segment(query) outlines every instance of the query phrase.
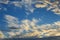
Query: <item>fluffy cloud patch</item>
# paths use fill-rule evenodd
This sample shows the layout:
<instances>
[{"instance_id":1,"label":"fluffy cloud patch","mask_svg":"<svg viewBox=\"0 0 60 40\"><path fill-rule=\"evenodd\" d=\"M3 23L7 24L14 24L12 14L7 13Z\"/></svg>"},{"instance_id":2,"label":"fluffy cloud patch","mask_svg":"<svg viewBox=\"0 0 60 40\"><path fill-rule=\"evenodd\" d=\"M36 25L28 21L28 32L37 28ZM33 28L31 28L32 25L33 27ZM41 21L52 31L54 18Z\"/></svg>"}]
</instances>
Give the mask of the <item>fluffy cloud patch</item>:
<instances>
[{"instance_id":1,"label":"fluffy cloud patch","mask_svg":"<svg viewBox=\"0 0 60 40\"><path fill-rule=\"evenodd\" d=\"M0 31L0 38L5 38L4 33L3 35L2 31Z\"/></svg>"},{"instance_id":2,"label":"fluffy cloud patch","mask_svg":"<svg viewBox=\"0 0 60 40\"><path fill-rule=\"evenodd\" d=\"M60 23L59 21L55 22L52 24L48 24L40 25L40 26L35 24L34 22L35 25L33 27L31 24L32 28L28 30L30 30L33 32L27 33L24 35L20 37L25 37L23 38L28 37L35 37L40 38L52 36L60 36L59 34L60 34L59 30L60 32L59 28L60 30L60 24L57 23ZM26 26L25 25L25 27L26 27ZM29 27L30 27L30 26L29 25ZM27 26L27 28L28 28L28 27Z\"/></svg>"},{"instance_id":3,"label":"fluffy cloud patch","mask_svg":"<svg viewBox=\"0 0 60 40\"><path fill-rule=\"evenodd\" d=\"M15 37L13 36L21 38L33 37L40 38L52 36L60 36L60 21L55 22L51 24L46 24L40 25L36 24L41 21L33 18L34 19L30 20L26 19L21 21L17 21L19 20L17 18L10 15L6 15L5 17L7 21L8 25L8 27L19 27L19 29L15 29L13 30L12 28L13 31L7 33L11 36L8 37ZM17 24L19 23L17 22L21 22L21 24ZM12 33L12 34L11 35L11 33ZM18 37L18 35L19 35L19 36Z\"/></svg>"},{"instance_id":4,"label":"fluffy cloud patch","mask_svg":"<svg viewBox=\"0 0 60 40\"><path fill-rule=\"evenodd\" d=\"M35 7L37 8L41 8L42 6L42 8L47 6L43 4L44 5L40 4L36 4Z\"/></svg>"},{"instance_id":5,"label":"fluffy cloud patch","mask_svg":"<svg viewBox=\"0 0 60 40\"><path fill-rule=\"evenodd\" d=\"M18 25L19 22L17 18L13 16L9 15L5 15L5 19L7 20L8 26L9 27L19 27L19 23Z\"/></svg>"}]
</instances>

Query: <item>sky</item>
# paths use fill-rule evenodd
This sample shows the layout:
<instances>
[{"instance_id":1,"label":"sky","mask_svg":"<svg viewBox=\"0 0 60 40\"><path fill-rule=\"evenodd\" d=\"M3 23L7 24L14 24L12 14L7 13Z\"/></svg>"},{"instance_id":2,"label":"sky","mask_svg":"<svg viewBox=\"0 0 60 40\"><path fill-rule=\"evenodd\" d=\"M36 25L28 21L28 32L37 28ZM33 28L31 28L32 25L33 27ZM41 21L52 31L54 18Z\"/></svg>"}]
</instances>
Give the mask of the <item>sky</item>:
<instances>
[{"instance_id":1,"label":"sky","mask_svg":"<svg viewBox=\"0 0 60 40\"><path fill-rule=\"evenodd\" d=\"M1 34L0 38L7 38L12 37L10 38L14 37L25 38L30 37L34 37L41 38L49 36L60 36L59 33L60 35L60 30L59 32L60 26L60 10L59 6L60 8L60 4L59 0L55 1L57 0L51 0L49 1L45 0L41 1L41 0L40 1L34 0L36 1L32 0L28 1L30 0L21 1L23 0L18 1L20 0L16 1L16 0L13 1L9 0L5 1L4 0L0 2L0 34Z\"/></svg>"}]
</instances>

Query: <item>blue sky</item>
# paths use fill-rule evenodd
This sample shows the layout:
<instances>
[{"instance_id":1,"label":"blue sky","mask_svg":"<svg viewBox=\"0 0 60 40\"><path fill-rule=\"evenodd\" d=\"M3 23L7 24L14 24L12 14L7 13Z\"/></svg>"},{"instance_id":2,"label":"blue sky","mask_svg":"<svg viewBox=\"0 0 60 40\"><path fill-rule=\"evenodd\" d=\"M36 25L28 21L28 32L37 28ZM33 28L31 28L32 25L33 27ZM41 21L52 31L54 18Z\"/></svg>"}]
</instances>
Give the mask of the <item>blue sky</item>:
<instances>
[{"instance_id":1,"label":"blue sky","mask_svg":"<svg viewBox=\"0 0 60 40\"><path fill-rule=\"evenodd\" d=\"M0 8L2 8L0 11L0 30L8 30L6 31L10 30L8 28L8 24L5 18L5 15L9 15L17 18L18 20L19 22L20 20L19 25L21 21L27 19L32 21L33 18L39 20L40 19L42 20L38 22L37 25L38 25L51 24L55 22L60 21L60 14L58 15L59 14L54 14L56 13L50 10L46 10L48 9L46 7L42 8L35 8L34 11L29 13L29 15L26 14L26 11L23 5L21 8L14 5L15 4L9 4L11 3L6 4L0 3ZM31 6L33 6L32 4ZM6 9L5 10L5 8L6 8ZM28 11L29 11L29 10L28 9Z\"/></svg>"}]
</instances>

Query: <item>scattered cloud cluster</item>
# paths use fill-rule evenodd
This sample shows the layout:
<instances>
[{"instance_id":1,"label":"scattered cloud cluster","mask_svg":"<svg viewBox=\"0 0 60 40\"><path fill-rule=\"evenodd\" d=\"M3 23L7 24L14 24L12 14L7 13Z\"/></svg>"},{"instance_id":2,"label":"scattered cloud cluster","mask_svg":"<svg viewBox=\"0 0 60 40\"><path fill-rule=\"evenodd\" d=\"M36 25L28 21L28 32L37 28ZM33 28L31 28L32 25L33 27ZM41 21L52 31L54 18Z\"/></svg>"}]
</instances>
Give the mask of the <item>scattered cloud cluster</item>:
<instances>
[{"instance_id":1,"label":"scattered cloud cluster","mask_svg":"<svg viewBox=\"0 0 60 40\"><path fill-rule=\"evenodd\" d=\"M37 23L40 22L39 20L34 18L32 20L25 19L25 20L19 21L18 18L15 17L10 15L5 15L5 17L8 27L10 28L11 27L17 28L17 29L13 29L10 32L8 32L9 37L11 37L11 38L15 36L15 37L20 37L20 38L27 38L27 37L37 37L38 38L48 37L48 36L60 36L60 21L57 21L51 24L42 24L42 25L38 25ZM59 6L59 1L56 1L51 3L49 0L45 0L45 1L39 1L39 2L43 2L43 4L37 4L35 5L37 8L40 8L41 7L41 8L47 7L47 10L51 10L52 9L53 12L55 12L55 14L58 14L59 15L60 14L60 10L58 6ZM32 9L31 5L32 6L31 4L32 4L32 1L28 2L28 0L25 1L30 4L28 5L27 4L25 5L27 9L31 10L31 12L33 12L34 8ZM0 38L4 38L5 37L4 34L0 31ZM15 6L20 6L20 3L19 2L13 2L13 4L15 4ZM6 3L7 4L7 2L4 1L4 3ZM30 8L27 8L28 7L30 6ZM49 7L48 4L49 4ZM21 23L21 24L18 24ZM0 8L0 9L2 9ZM20 28L18 29L18 28ZM1 2L0 2L1 3ZM31 10L32 9L32 10Z\"/></svg>"},{"instance_id":2,"label":"scattered cloud cluster","mask_svg":"<svg viewBox=\"0 0 60 40\"><path fill-rule=\"evenodd\" d=\"M52 1L52 0L35 0L34 2L33 0L25 0L23 1L23 0L22 1L9 1L9 0L3 0L3 1L1 1L0 3L5 3L5 4L8 4L9 2L15 5L15 6L17 6L17 7L22 7L22 5L24 5L26 10L29 10L30 12L33 12L35 8L32 6L32 4L35 4L35 6L36 8L43 8L46 7L47 8L47 10L50 10L56 13L55 14L60 15L60 8L59 7L60 7L60 1L59 0ZM52 9L52 10L51 10Z\"/></svg>"},{"instance_id":3,"label":"scattered cloud cluster","mask_svg":"<svg viewBox=\"0 0 60 40\"><path fill-rule=\"evenodd\" d=\"M32 37L36 36L34 37L40 38L52 36L60 36L60 23L59 25L60 21L58 21L52 24L44 24L39 26L39 25L35 26L31 26L35 28L29 29L33 31L33 32L28 33L22 36L25 37ZM36 24L35 23L35 25L36 25Z\"/></svg>"},{"instance_id":4,"label":"scattered cloud cluster","mask_svg":"<svg viewBox=\"0 0 60 40\"><path fill-rule=\"evenodd\" d=\"M51 24L46 24L38 25L37 23L41 21L34 18L31 20L26 19L21 21L17 21L19 20L17 18L10 15L6 15L5 17L7 21L8 25L9 28L9 26L12 27L18 27L19 25L19 30L18 28L16 29L12 29L12 31L8 32L9 37L17 37L21 38L34 37L40 38L52 36L60 36L60 21L57 21ZM21 22L21 24L18 24L17 22ZM16 22L16 23L15 23L15 22Z\"/></svg>"},{"instance_id":5,"label":"scattered cloud cluster","mask_svg":"<svg viewBox=\"0 0 60 40\"><path fill-rule=\"evenodd\" d=\"M48 6L47 10L53 9L51 10L54 12L56 12L54 13L60 15L60 9L59 7L60 3L59 5L60 1L58 0L54 0L56 1L51 2L52 0L47 1L49 0L45 1L46 3L50 5L51 6Z\"/></svg>"},{"instance_id":6,"label":"scattered cloud cluster","mask_svg":"<svg viewBox=\"0 0 60 40\"><path fill-rule=\"evenodd\" d=\"M47 10L50 10L54 12L55 14L60 15L60 7L59 9L60 5L60 1L58 0L32 0L28 1L28 0L25 1L28 5L27 4L27 9L28 7L29 5L30 7L28 8L33 8L31 9L35 8L31 6L33 5L31 4L35 4L36 9L37 8L45 8L46 6ZM28 2L29 2L30 3L28 3Z\"/></svg>"}]
</instances>

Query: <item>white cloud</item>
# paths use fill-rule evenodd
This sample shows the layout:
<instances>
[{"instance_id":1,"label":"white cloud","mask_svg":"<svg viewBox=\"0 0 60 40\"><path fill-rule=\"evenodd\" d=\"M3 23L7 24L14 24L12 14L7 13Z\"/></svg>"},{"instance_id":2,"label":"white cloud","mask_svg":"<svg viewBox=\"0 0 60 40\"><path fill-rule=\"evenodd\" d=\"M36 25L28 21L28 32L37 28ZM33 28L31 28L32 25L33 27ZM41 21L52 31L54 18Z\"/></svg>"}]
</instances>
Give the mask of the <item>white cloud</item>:
<instances>
[{"instance_id":1,"label":"white cloud","mask_svg":"<svg viewBox=\"0 0 60 40\"><path fill-rule=\"evenodd\" d=\"M20 25L21 27L27 31L31 30L31 28L37 28L33 26L37 26L35 24L39 21L35 19L32 19L32 21L27 19L26 20L22 20L22 25Z\"/></svg>"},{"instance_id":2,"label":"white cloud","mask_svg":"<svg viewBox=\"0 0 60 40\"><path fill-rule=\"evenodd\" d=\"M4 38L5 37L3 33L2 32L1 30L0 33L0 38Z\"/></svg>"},{"instance_id":3,"label":"white cloud","mask_svg":"<svg viewBox=\"0 0 60 40\"><path fill-rule=\"evenodd\" d=\"M0 3L8 4L9 0L0 0Z\"/></svg>"},{"instance_id":4,"label":"white cloud","mask_svg":"<svg viewBox=\"0 0 60 40\"><path fill-rule=\"evenodd\" d=\"M42 25L39 25L35 23L37 23L40 22L40 19L38 20L34 18L31 20L26 19L21 21L21 24L18 24L18 22L20 22L20 21L18 21L18 19L17 18L10 15L7 15L5 17L8 23L8 24L10 27L13 27L14 26L14 27L18 27L19 26L20 28L15 30L17 30L17 32L12 31L8 33L10 35L10 37L13 37L17 35L21 35L19 36L20 38L24 38L24 37L34 37L34 36L38 38L41 38L45 36L45 37L48 37L48 36L60 36L60 32L59 31L60 31L60 21L57 21L51 24L42 24ZM24 30L25 30L25 33L24 33ZM11 33L13 33L11 34ZM53 34L55 34L53 35ZM16 23L15 23L16 22ZM17 37L18 37L18 36Z\"/></svg>"},{"instance_id":5,"label":"white cloud","mask_svg":"<svg viewBox=\"0 0 60 40\"><path fill-rule=\"evenodd\" d=\"M14 37L16 34L13 32L8 32L9 36L9 38Z\"/></svg>"},{"instance_id":6,"label":"white cloud","mask_svg":"<svg viewBox=\"0 0 60 40\"><path fill-rule=\"evenodd\" d=\"M33 24L35 24L35 25L31 25L32 26L32 28L28 30L31 30L32 32L29 33L26 33L25 35L19 37L33 37L33 36L36 36L37 38L41 38L44 37L44 36L47 37L47 36L60 36L59 34L60 34L59 29L60 29L60 24L59 24L60 22L58 21L51 24L44 24L39 26L39 25L36 26L36 24L34 23ZM26 27L26 26L24 28ZM29 27L31 27L29 26ZM55 27L55 26L57 26ZM56 27L58 27L56 28ZM59 22L59 23L58 23ZM57 24L58 24L58 25ZM28 28L28 27L27 27ZM39 31L40 30L40 31ZM41 36L42 35L42 36Z\"/></svg>"},{"instance_id":7,"label":"white cloud","mask_svg":"<svg viewBox=\"0 0 60 40\"><path fill-rule=\"evenodd\" d=\"M59 7L58 7L59 5L58 4L59 4L59 0L56 1L54 2L51 2L48 0L41 1L41 0L35 0L36 2L35 2L36 3L35 6L36 8L44 8L44 7L47 7L47 10L53 9L53 10L50 10L56 13L55 14L60 15L60 10ZM26 9L28 9L30 12L33 12L34 11L34 7L31 5L34 3L32 0L24 0L20 2L20 1L13 1L13 2L10 2L9 0L3 0L3 1L1 1L0 3L8 4L9 2L15 5L15 6L17 6L17 7L22 7L22 3L26 7ZM39 4L39 3L37 4L37 2L40 2L40 3L43 2L43 4ZM49 4L50 6L47 5ZM53 8L54 8L54 9ZM58 9L57 8L58 8Z\"/></svg>"},{"instance_id":8,"label":"white cloud","mask_svg":"<svg viewBox=\"0 0 60 40\"><path fill-rule=\"evenodd\" d=\"M36 9L31 5L34 4L35 4L35 7L38 8L42 8L46 7L47 9L48 10L52 9L54 10L50 10L56 13L54 14L60 15L60 10L58 6L59 6L58 3L59 5L59 1L58 0L54 2L50 2L49 0L43 0L45 1L40 0L36 0L34 1L30 0L26 0L24 1L25 5L26 9L27 9L31 12L32 12ZM28 12L27 14L29 14ZM40 4L41 3L43 4Z\"/></svg>"},{"instance_id":9,"label":"white cloud","mask_svg":"<svg viewBox=\"0 0 60 40\"><path fill-rule=\"evenodd\" d=\"M26 19L21 21L21 24L19 24L17 22L19 22L16 17L14 17L10 15L5 15L5 17L8 23L8 27L16 27L19 26L21 28L18 30L18 32L14 32L14 31L8 32L9 35L10 35L10 37L16 36L16 35L20 35L25 33L23 33L24 29L28 33L30 29L31 31L35 31L36 28L36 23L39 21L37 19L34 19L34 18L31 20ZM12 34L11 33L12 32ZM16 21L17 21L17 22ZM15 23L16 22L16 23ZM20 26L19 25L20 25ZM31 27L30 27L31 26ZM16 30L17 30L17 29Z\"/></svg>"},{"instance_id":10,"label":"white cloud","mask_svg":"<svg viewBox=\"0 0 60 40\"><path fill-rule=\"evenodd\" d=\"M22 7L22 5L20 1L15 1L11 2L11 3L18 7Z\"/></svg>"},{"instance_id":11,"label":"white cloud","mask_svg":"<svg viewBox=\"0 0 60 40\"><path fill-rule=\"evenodd\" d=\"M60 26L60 21L58 21L53 24Z\"/></svg>"},{"instance_id":12,"label":"white cloud","mask_svg":"<svg viewBox=\"0 0 60 40\"><path fill-rule=\"evenodd\" d=\"M19 22L17 18L13 16L9 15L5 15L5 17L6 21L7 19L8 27L17 27L15 28L19 27L19 23L18 25Z\"/></svg>"},{"instance_id":13,"label":"white cloud","mask_svg":"<svg viewBox=\"0 0 60 40\"><path fill-rule=\"evenodd\" d=\"M56 12L54 13L60 15L60 9L58 8L56 8L51 11Z\"/></svg>"},{"instance_id":14,"label":"white cloud","mask_svg":"<svg viewBox=\"0 0 60 40\"><path fill-rule=\"evenodd\" d=\"M35 4L35 7L38 8L43 8L47 6L47 4L45 3L41 4Z\"/></svg>"},{"instance_id":15,"label":"white cloud","mask_svg":"<svg viewBox=\"0 0 60 40\"><path fill-rule=\"evenodd\" d=\"M51 5L47 7L47 10L53 9L51 11L55 12L55 14L60 15L60 10L58 6L59 6L58 3L59 5L59 1L58 0L56 1L51 3L50 1L44 1L48 4L49 4Z\"/></svg>"}]
</instances>

